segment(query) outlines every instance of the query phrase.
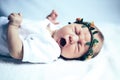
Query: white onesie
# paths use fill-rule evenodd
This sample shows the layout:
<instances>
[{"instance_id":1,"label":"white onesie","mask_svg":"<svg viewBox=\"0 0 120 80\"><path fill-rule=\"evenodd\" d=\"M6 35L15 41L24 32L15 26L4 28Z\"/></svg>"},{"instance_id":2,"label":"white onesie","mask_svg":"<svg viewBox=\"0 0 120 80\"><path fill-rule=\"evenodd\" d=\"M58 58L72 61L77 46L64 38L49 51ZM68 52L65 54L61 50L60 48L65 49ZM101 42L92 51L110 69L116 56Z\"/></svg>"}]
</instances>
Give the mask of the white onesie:
<instances>
[{"instance_id":1,"label":"white onesie","mask_svg":"<svg viewBox=\"0 0 120 80\"><path fill-rule=\"evenodd\" d=\"M56 42L51 36L50 34L46 28L49 23L51 28L55 27L54 26L50 21L46 19L43 21L36 21L26 20L24 19L19 30L19 34L21 39L23 43L23 57L22 61L25 62L43 63L47 63L52 62L56 60L57 60L60 55L61 50L60 49L59 45ZM6 17L0 17L0 54L5 55L9 55L9 51L8 51L6 35L7 29L7 25L8 21Z\"/></svg>"}]
</instances>

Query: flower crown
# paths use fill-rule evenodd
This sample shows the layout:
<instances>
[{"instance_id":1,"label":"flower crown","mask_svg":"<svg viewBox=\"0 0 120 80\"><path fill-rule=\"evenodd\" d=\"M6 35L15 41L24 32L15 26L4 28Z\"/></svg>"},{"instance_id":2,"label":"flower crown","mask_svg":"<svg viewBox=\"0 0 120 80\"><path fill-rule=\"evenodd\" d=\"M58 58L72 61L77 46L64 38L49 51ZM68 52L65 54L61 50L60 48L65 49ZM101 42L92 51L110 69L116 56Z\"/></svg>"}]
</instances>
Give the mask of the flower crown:
<instances>
[{"instance_id":1,"label":"flower crown","mask_svg":"<svg viewBox=\"0 0 120 80\"><path fill-rule=\"evenodd\" d=\"M86 43L86 45L90 46L89 47L88 51L81 57L79 58L83 60L89 59L93 57L94 57L93 46L94 48L99 41L98 40L94 38L94 34L98 33L99 32L95 30L95 27L94 22L88 23L90 22L85 22L84 23L83 18L76 18L76 21L73 23L82 24L83 24L82 28L83 28L87 27L91 35L91 41Z\"/></svg>"},{"instance_id":2,"label":"flower crown","mask_svg":"<svg viewBox=\"0 0 120 80\"><path fill-rule=\"evenodd\" d=\"M89 47L87 52L82 56L78 58L66 58L62 56L61 57L66 60L83 60L90 59L94 57L94 55L93 46L94 48L99 41L98 40L94 38L94 34L98 33L99 32L95 30L95 27L94 22L89 23L91 22L85 22L84 23L83 18L76 18L76 21L74 23L78 24L82 24L82 28L86 28L87 27L91 35L91 41L86 43L86 45L90 46ZM67 23L70 24L71 24L71 22Z\"/></svg>"}]
</instances>

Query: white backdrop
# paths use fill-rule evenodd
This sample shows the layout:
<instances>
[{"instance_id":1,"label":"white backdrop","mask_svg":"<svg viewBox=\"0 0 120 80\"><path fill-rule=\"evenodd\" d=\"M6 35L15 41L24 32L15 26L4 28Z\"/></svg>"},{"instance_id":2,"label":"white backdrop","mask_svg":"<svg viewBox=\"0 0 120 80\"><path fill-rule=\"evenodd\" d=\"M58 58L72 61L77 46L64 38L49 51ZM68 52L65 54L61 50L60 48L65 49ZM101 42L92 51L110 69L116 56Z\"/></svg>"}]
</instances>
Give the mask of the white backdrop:
<instances>
[{"instance_id":1,"label":"white backdrop","mask_svg":"<svg viewBox=\"0 0 120 80\"><path fill-rule=\"evenodd\" d=\"M59 18L58 18L61 23L65 24L69 21L73 21L74 18L78 17L82 17L86 19L92 21L90 20L97 22L110 22L119 23L120 21L120 11L119 7L120 3L120 0L89 0L16 0L0 0L0 15L4 15L7 16L12 12L21 12L25 18L36 19L44 19L49 12L53 9L55 9L59 14Z\"/></svg>"}]
</instances>

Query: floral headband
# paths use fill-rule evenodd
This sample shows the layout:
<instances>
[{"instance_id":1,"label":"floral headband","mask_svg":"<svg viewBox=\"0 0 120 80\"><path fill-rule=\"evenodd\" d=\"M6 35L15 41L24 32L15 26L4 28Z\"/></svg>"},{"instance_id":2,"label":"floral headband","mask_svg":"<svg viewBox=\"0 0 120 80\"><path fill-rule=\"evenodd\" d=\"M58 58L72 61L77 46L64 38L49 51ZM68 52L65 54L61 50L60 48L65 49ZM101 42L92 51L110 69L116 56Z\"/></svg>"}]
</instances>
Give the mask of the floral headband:
<instances>
[{"instance_id":1,"label":"floral headband","mask_svg":"<svg viewBox=\"0 0 120 80\"><path fill-rule=\"evenodd\" d=\"M74 23L78 24L82 24L82 28L86 28L87 27L91 35L91 41L86 43L86 45L90 46L89 47L88 51L82 56L78 58L66 58L62 56L59 56L62 58L66 60L83 60L90 59L94 57L94 55L93 46L94 48L99 41L98 40L94 38L94 34L98 33L99 32L95 30L95 26L93 22L89 23L90 22L85 22L84 23L83 18L76 18L76 21ZM71 24L70 21L69 24Z\"/></svg>"}]
</instances>

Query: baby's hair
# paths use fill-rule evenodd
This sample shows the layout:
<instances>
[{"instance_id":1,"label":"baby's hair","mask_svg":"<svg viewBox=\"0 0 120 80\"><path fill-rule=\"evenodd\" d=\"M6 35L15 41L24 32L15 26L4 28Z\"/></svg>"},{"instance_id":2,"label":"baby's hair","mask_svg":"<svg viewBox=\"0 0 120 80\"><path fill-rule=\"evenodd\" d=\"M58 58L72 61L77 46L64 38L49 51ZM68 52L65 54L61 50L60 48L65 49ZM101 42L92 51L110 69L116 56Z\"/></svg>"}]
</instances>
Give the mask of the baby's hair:
<instances>
[{"instance_id":1,"label":"baby's hair","mask_svg":"<svg viewBox=\"0 0 120 80\"><path fill-rule=\"evenodd\" d=\"M65 58L65 57L61 55L60 57L64 59L65 60L79 60L83 61L87 59L90 59L94 57L98 54L102 47L102 45L101 45L99 50L95 52L94 52L93 48L98 44L99 44L99 42L94 36L95 34L99 34L97 35L99 36L101 41L103 42L104 38L104 37L100 30L95 26L93 22L92 23L88 22L84 22L83 19L84 18L77 18L75 22L74 23L78 24L82 24L82 28L83 28L87 27L91 35L91 41L86 43L86 45L90 46L89 47L88 51L83 55L77 58ZM67 24L72 24L70 22Z\"/></svg>"}]
</instances>

